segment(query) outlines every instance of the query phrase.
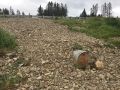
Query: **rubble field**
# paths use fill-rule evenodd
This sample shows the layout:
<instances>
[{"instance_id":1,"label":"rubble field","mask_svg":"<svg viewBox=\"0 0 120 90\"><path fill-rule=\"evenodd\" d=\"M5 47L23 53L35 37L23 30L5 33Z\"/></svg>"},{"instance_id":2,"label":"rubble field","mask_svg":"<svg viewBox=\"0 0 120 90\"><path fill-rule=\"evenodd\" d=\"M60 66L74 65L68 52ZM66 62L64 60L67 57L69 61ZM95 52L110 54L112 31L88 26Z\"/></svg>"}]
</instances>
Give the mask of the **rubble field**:
<instances>
[{"instance_id":1,"label":"rubble field","mask_svg":"<svg viewBox=\"0 0 120 90\"><path fill-rule=\"evenodd\" d=\"M22 76L26 76L27 78L24 83L20 83L16 89L17 90L120 90L120 49L106 47L104 46L105 42L101 40L88 36L85 34L78 32L72 32L65 26L54 23L53 20L44 19L22 18L7 18L5 19L0 19L0 27L6 30L7 30L16 37L18 45L18 53L22 53L22 57L29 61L29 65L22 66L22 65L18 67L19 74L22 78ZM73 48L75 43L77 43L82 46L84 50L87 50L94 53L95 56L99 58L100 56L105 58L102 60L104 63L104 69L102 70L90 69L82 70L75 67L73 61L74 63L73 54L72 56ZM2 60L5 58L0 58L0 63L1 73L7 71L4 67L6 67L5 64L10 62L10 60L8 59Z\"/></svg>"}]
</instances>

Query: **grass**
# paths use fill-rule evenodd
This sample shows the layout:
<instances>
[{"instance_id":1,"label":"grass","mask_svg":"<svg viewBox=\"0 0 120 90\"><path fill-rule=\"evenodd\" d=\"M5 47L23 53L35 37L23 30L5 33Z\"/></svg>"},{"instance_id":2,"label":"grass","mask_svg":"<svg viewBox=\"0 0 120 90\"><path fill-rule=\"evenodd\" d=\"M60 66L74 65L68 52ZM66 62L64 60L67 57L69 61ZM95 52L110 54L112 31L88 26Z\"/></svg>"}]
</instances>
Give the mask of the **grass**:
<instances>
[{"instance_id":1,"label":"grass","mask_svg":"<svg viewBox=\"0 0 120 90\"><path fill-rule=\"evenodd\" d=\"M85 33L90 36L100 39L103 39L111 44L112 44L118 47L120 46L120 41L111 41L110 37L111 38L116 37L120 37L120 20L117 18L110 18L94 17L90 17L88 18L79 20L75 19L59 19L54 21L57 23L59 23L63 25L67 25L70 31L75 32L80 32Z\"/></svg>"},{"instance_id":2,"label":"grass","mask_svg":"<svg viewBox=\"0 0 120 90\"><path fill-rule=\"evenodd\" d=\"M15 85L20 85L20 83L22 83L26 81L27 79L27 77L26 76L22 74L22 76L18 74L19 72L19 67L22 66L28 66L29 62L24 60L25 59L21 57L21 58L12 63L11 66L7 66L7 71L10 71L1 75L0 76L0 90L13 90L18 87Z\"/></svg>"},{"instance_id":3,"label":"grass","mask_svg":"<svg viewBox=\"0 0 120 90\"><path fill-rule=\"evenodd\" d=\"M11 49L11 50L16 48L16 44L17 46L14 36L11 35L6 31L0 28L0 49Z\"/></svg>"},{"instance_id":4,"label":"grass","mask_svg":"<svg viewBox=\"0 0 120 90\"><path fill-rule=\"evenodd\" d=\"M117 47L120 48L120 41L111 41L112 44Z\"/></svg>"},{"instance_id":5,"label":"grass","mask_svg":"<svg viewBox=\"0 0 120 90\"><path fill-rule=\"evenodd\" d=\"M6 74L2 74L4 75L0 75L0 90L9 90L13 89L13 86L15 89L15 84L18 84L24 79L18 75Z\"/></svg>"},{"instance_id":6,"label":"grass","mask_svg":"<svg viewBox=\"0 0 120 90\"><path fill-rule=\"evenodd\" d=\"M108 44L110 48L111 47L116 47L120 48L120 41L116 40L112 40L112 39L108 41L108 43L112 43L112 45Z\"/></svg>"},{"instance_id":7,"label":"grass","mask_svg":"<svg viewBox=\"0 0 120 90\"><path fill-rule=\"evenodd\" d=\"M17 84L19 85L23 80L24 79L25 81L25 78L20 76L21 75L16 74L18 73L18 66L19 68L20 64L24 64L22 59L18 60L13 63L12 64L11 66L7 65L5 70L6 70L8 71L4 71L1 75L0 73L0 90L13 90L15 89ZM17 44L14 36L13 36L8 32L0 28L0 54L1 56L5 54L5 51L12 51L16 50L16 48Z\"/></svg>"}]
</instances>

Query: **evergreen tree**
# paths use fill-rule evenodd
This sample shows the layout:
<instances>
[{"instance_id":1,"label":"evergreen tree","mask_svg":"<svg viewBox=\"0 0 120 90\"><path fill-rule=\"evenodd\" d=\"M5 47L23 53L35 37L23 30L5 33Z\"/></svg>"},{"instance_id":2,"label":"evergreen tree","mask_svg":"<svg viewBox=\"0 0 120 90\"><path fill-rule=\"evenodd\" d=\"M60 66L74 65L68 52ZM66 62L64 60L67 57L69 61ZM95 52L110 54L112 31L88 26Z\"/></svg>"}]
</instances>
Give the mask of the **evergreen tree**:
<instances>
[{"instance_id":1,"label":"evergreen tree","mask_svg":"<svg viewBox=\"0 0 120 90\"><path fill-rule=\"evenodd\" d=\"M67 9L67 5L65 3L64 12L64 16L67 16L67 11L68 13Z\"/></svg>"},{"instance_id":2,"label":"evergreen tree","mask_svg":"<svg viewBox=\"0 0 120 90\"><path fill-rule=\"evenodd\" d=\"M87 17L86 10L84 9L80 16L81 17Z\"/></svg>"},{"instance_id":3,"label":"evergreen tree","mask_svg":"<svg viewBox=\"0 0 120 90\"><path fill-rule=\"evenodd\" d=\"M0 7L0 15L4 14L3 13L2 9Z\"/></svg>"},{"instance_id":4,"label":"evergreen tree","mask_svg":"<svg viewBox=\"0 0 120 90\"><path fill-rule=\"evenodd\" d=\"M3 14L5 15L9 15L9 11L6 7L5 10L3 7Z\"/></svg>"},{"instance_id":5,"label":"evergreen tree","mask_svg":"<svg viewBox=\"0 0 120 90\"><path fill-rule=\"evenodd\" d=\"M55 2L54 4L51 0L51 2L47 2L49 3L47 4L45 9L43 10L41 6L38 8L38 15L42 15L41 13L43 12L43 15L47 16L67 16L67 5L65 4L64 6L61 2L61 4Z\"/></svg>"},{"instance_id":6,"label":"evergreen tree","mask_svg":"<svg viewBox=\"0 0 120 90\"><path fill-rule=\"evenodd\" d=\"M46 7L47 15L48 16L50 16L50 8L49 10L50 6L50 2L49 1Z\"/></svg>"},{"instance_id":7,"label":"evergreen tree","mask_svg":"<svg viewBox=\"0 0 120 90\"><path fill-rule=\"evenodd\" d=\"M53 4L53 2L52 1L48 3L48 16L53 16L54 14L53 7L54 9Z\"/></svg>"},{"instance_id":8,"label":"evergreen tree","mask_svg":"<svg viewBox=\"0 0 120 90\"><path fill-rule=\"evenodd\" d=\"M57 3L55 1L54 6L54 16L57 16Z\"/></svg>"},{"instance_id":9,"label":"evergreen tree","mask_svg":"<svg viewBox=\"0 0 120 90\"><path fill-rule=\"evenodd\" d=\"M38 16L42 16L43 14L43 9L40 4L40 7L38 9Z\"/></svg>"},{"instance_id":10,"label":"evergreen tree","mask_svg":"<svg viewBox=\"0 0 120 90\"><path fill-rule=\"evenodd\" d=\"M56 11L57 9L56 14L56 16L60 16L59 12L60 14L60 7L58 2L57 4Z\"/></svg>"},{"instance_id":11,"label":"evergreen tree","mask_svg":"<svg viewBox=\"0 0 120 90\"><path fill-rule=\"evenodd\" d=\"M17 10L17 15L20 16L21 15L20 10Z\"/></svg>"},{"instance_id":12,"label":"evergreen tree","mask_svg":"<svg viewBox=\"0 0 120 90\"><path fill-rule=\"evenodd\" d=\"M44 16L48 16L48 10L45 9L43 14Z\"/></svg>"},{"instance_id":13,"label":"evergreen tree","mask_svg":"<svg viewBox=\"0 0 120 90\"><path fill-rule=\"evenodd\" d=\"M22 12L22 16L25 16L25 14L26 13Z\"/></svg>"}]
</instances>

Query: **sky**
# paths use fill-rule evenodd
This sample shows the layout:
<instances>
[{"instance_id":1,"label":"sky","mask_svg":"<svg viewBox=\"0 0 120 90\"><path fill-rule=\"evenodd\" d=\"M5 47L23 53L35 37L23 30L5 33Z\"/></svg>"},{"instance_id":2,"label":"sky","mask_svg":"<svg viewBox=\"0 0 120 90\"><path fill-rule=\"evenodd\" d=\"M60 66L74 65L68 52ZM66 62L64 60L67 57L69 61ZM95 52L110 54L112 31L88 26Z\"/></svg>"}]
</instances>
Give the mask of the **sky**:
<instances>
[{"instance_id":1,"label":"sky","mask_svg":"<svg viewBox=\"0 0 120 90\"><path fill-rule=\"evenodd\" d=\"M107 2L111 2L112 4L112 10L113 16L119 16L120 18L120 0L0 0L0 8L8 8L9 10L10 6L14 9L15 13L18 8L21 12L23 11L26 13L24 14L29 14L29 13L33 15L36 15L37 14L37 10L40 5L42 5L43 8L45 8L47 3L50 1L56 2L60 3L67 4L68 10L68 16L80 16L80 14L83 10L85 8L87 12L88 15L90 13L90 9L94 3L95 5L97 2L99 6L99 10L98 13L102 12L101 11L101 5L106 2L109 3Z\"/></svg>"}]
</instances>

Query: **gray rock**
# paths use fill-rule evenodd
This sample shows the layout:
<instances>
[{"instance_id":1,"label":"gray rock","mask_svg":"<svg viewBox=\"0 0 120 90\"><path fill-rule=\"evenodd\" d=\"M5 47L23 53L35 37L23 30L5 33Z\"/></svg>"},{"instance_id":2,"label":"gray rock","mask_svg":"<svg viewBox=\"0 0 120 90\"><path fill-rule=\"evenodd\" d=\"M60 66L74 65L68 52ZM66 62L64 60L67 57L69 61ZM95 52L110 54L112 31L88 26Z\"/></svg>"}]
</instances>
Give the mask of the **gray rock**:
<instances>
[{"instance_id":1,"label":"gray rock","mask_svg":"<svg viewBox=\"0 0 120 90\"><path fill-rule=\"evenodd\" d=\"M101 74L99 74L99 78L103 80L105 79L105 75Z\"/></svg>"}]
</instances>

